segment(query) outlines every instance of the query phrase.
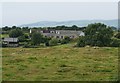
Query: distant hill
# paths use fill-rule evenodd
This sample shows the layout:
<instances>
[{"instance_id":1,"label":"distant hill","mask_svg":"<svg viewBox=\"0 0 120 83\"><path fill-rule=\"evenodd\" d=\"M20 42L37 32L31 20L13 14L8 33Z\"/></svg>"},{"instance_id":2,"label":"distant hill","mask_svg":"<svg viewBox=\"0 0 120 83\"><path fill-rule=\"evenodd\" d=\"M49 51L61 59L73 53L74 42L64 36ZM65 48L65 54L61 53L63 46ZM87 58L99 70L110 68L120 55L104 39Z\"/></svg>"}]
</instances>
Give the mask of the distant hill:
<instances>
[{"instance_id":1,"label":"distant hill","mask_svg":"<svg viewBox=\"0 0 120 83\"><path fill-rule=\"evenodd\" d=\"M59 26L64 25L69 26L76 25L81 27L86 26L91 23L99 23L97 22L103 23L109 26L119 27L118 26L118 20L117 19L115 20L80 20L66 21L60 21L62 22L54 21L42 21L33 23L20 25L20 27L27 27L25 26L32 27L46 27Z\"/></svg>"}]
</instances>

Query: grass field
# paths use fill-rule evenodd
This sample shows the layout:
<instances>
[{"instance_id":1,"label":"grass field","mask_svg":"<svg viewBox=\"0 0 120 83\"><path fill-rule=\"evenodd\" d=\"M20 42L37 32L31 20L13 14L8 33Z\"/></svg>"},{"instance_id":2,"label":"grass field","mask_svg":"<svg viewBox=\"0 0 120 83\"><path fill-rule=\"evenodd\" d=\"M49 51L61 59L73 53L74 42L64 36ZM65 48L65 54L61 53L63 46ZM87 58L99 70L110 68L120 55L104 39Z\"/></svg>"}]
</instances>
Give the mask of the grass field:
<instances>
[{"instance_id":1,"label":"grass field","mask_svg":"<svg viewBox=\"0 0 120 83\"><path fill-rule=\"evenodd\" d=\"M74 47L70 44L66 45L61 45L52 47L34 48L3 48L2 50L3 56L2 54L3 62L3 80L8 81L8 80L17 81L21 80L34 81L42 81L47 80L52 81L50 80L59 81L59 80L66 81L101 81L99 80L108 81L113 81L118 80L118 48L103 47L95 49L96 48L90 47L78 48Z\"/></svg>"},{"instance_id":2,"label":"grass field","mask_svg":"<svg viewBox=\"0 0 120 83\"><path fill-rule=\"evenodd\" d=\"M2 38L9 37L9 35L7 34L0 34L1 39Z\"/></svg>"}]
</instances>

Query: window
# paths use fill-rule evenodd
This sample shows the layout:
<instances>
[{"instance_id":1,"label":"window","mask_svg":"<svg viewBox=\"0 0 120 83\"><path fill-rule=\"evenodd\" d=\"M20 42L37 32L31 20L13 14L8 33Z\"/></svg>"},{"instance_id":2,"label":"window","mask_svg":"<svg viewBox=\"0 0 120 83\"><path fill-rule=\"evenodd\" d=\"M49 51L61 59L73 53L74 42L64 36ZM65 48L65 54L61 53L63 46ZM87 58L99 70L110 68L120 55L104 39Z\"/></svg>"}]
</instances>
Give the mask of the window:
<instances>
[{"instance_id":1,"label":"window","mask_svg":"<svg viewBox=\"0 0 120 83\"><path fill-rule=\"evenodd\" d=\"M59 36L56 36L56 38L59 38Z\"/></svg>"},{"instance_id":2,"label":"window","mask_svg":"<svg viewBox=\"0 0 120 83\"><path fill-rule=\"evenodd\" d=\"M63 39L63 36L60 37Z\"/></svg>"}]
</instances>

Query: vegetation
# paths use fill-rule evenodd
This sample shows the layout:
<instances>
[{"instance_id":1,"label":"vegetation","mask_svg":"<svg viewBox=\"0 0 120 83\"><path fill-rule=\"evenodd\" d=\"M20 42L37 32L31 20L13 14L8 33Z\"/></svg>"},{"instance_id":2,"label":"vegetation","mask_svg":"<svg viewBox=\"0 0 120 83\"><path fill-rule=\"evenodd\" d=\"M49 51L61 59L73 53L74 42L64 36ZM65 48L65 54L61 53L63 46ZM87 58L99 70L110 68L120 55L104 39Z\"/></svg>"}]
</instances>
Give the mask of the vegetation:
<instances>
[{"instance_id":1,"label":"vegetation","mask_svg":"<svg viewBox=\"0 0 120 83\"><path fill-rule=\"evenodd\" d=\"M58 43L59 42L58 39L54 38L53 38L49 41L49 45L52 46L56 46Z\"/></svg>"},{"instance_id":2,"label":"vegetation","mask_svg":"<svg viewBox=\"0 0 120 83\"><path fill-rule=\"evenodd\" d=\"M93 24L89 24L85 30L84 29L85 35L84 37L80 37L78 43L77 41L77 45L75 46L82 47L83 47L87 45L92 46L107 47L105 46L114 47L119 47L120 45L120 40L113 38L113 31L111 27L109 27L106 25L100 23L97 23Z\"/></svg>"},{"instance_id":3,"label":"vegetation","mask_svg":"<svg viewBox=\"0 0 120 83\"><path fill-rule=\"evenodd\" d=\"M61 40L61 44L66 44L70 42L71 41L70 37L66 36L65 35L64 39Z\"/></svg>"},{"instance_id":4,"label":"vegetation","mask_svg":"<svg viewBox=\"0 0 120 83\"><path fill-rule=\"evenodd\" d=\"M87 27L79 27L75 25L74 25L70 27L62 25L62 26L50 27L47 28L49 29L62 30L83 30Z\"/></svg>"},{"instance_id":5,"label":"vegetation","mask_svg":"<svg viewBox=\"0 0 120 83\"><path fill-rule=\"evenodd\" d=\"M46 28L48 29L63 30L81 30L85 32L85 35L75 39L70 39L68 36L63 39L50 38L42 36L40 33L34 32L34 30L42 30L47 29L39 27L39 28L34 27L33 29L33 33L29 33L30 28L28 27L22 27L22 28L14 26L12 27L6 27L8 26L3 27L2 35L2 39L4 37L8 37L8 33L9 33L9 37L15 37L19 38L20 43L19 43L23 48L19 47L15 48L2 48L2 58L3 64L2 68L3 72L3 81L114 81L118 80L118 48L120 45L119 33L113 35L113 33L116 33L115 28L114 31L112 26L112 28L100 23L96 23L94 24L90 24L86 27L78 27L74 25L70 27L65 26L49 27ZM95 46L100 46L98 47L93 47ZM74 46L76 45L77 47ZM88 47L86 46L89 45ZM38 47L40 48L35 48Z\"/></svg>"},{"instance_id":6,"label":"vegetation","mask_svg":"<svg viewBox=\"0 0 120 83\"><path fill-rule=\"evenodd\" d=\"M108 27L105 25L100 23L96 23L94 24L89 24L85 30L85 43L86 45L95 46L109 46L111 41L111 39L113 35L113 30L109 27Z\"/></svg>"},{"instance_id":7,"label":"vegetation","mask_svg":"<svg viewBox=\"0 0 120 83\"><path fill-rule=\"evenodd\" d=\"M80 36L76 46L79 47L84 47L85 45L85 37L82 36L81 38Z\"/></svg>"},{"instance_id":8,"label":"vegetation","mask_svg":"<svg viewBox=\"0 0 120 83\"><path fill-rule=\"evenodd\" d=\"M17 37L23 36L23 32L19 29L14 29L10 31L9 36L10 37L16 38Z\"/></svg>"},{"instance_id":9,"label":"vegetation","mask_svg":"<svg viewBox=\"0 0 120 83\"><path fill-rule=\"evenodd\" d=\"M79 40L77 41L73 41L77 43L76 46L81 47L83 47L87 45L92 46L107 47L105 46L109 47L107 46L114 47L118 47L120 43L120 39L119 37L120 33L116 31L115 27L110 27L104 24L100 23L93 23L95 24L90 24L86 27L79 27L75 25L74 25L70 27L62 25L62 26L51 27L47 27L48 30L77 30L82 30L85 34L85 36L83 37L81 37L75 40ZM46 47L47 46L54 46L59 44L57 43L62 44L66 44L71 42L72 41L69 37L65 37L64 39L57 40L59 39L48 38L43 36L39 33L36 33L36 30L44 30L47 28L38 27L37 29L36 27L32 28L32 33L30 34L29 32L30 28L28 27L22 27L22 28L14 26L10 27L6 26L1 29L3 29L2 33L3 33L2 38L7 37L8 37L8 36L3 36L3 35L7 35L8 32L9 34L9 38L10 37L15 37L19 38L20 44L25 46L22 47L30 47L34 45L34 46L39 45L41 44L39 43L44 43ZM27 44L29 43L29 45L26 45Z\"/></svg>"},{"instance_id":10,"label":"vegetation","mask_svg":"<svg viewBox=\"0 0 120 83\"><path fill-rule=\"evenodd\" d=\"M114 36L119 39L120 39L120 32L116 32L118 33Z\"/></svg>"},{"instance_id":11,"label":"vegetation","mask_svg":"<svg viewBox=\"0 0 120 83\"><path fill-rule=\"evenodd\" d=\"M33 33L31 39L33 45L40 45L40 43L41 43L43 38L41 34L39 33Z\"/></svg>"},{"instance_id":12,"label":"vegetation","mask_svg":"<svg viewBox=\"0 0 120 83\"><path fill-rule=\"evenodd\" d=\"M2 49L3 53L2 58L3 64L2 68L3 70L2 75L3 73L3 81L114 81L118 80L118 48L112 47L103 47L97 48L89 47L77 48L73 48L74 43L72 44L68 44L60 45L52 47L34 48L4 48Z\"/></svg>"}]
</instances>

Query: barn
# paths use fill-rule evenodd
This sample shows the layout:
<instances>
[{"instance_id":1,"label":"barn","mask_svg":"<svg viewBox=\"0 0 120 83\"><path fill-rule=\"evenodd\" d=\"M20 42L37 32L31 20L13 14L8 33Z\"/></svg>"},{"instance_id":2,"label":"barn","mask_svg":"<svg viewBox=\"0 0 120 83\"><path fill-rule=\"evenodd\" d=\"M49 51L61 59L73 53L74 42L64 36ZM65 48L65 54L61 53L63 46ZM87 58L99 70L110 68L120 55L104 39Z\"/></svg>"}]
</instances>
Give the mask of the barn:
<instances>
[{"instance_id":1,"label":"barn","mask_svg":"<svg viewBox=\"0 0 120 83\"><path fill-rule=\"evenodd\" d=\"M19 42L18 38L4 38L3 41L3 45L9 47L15 47L19 46Z\"/></svg>"}]
</instances>

